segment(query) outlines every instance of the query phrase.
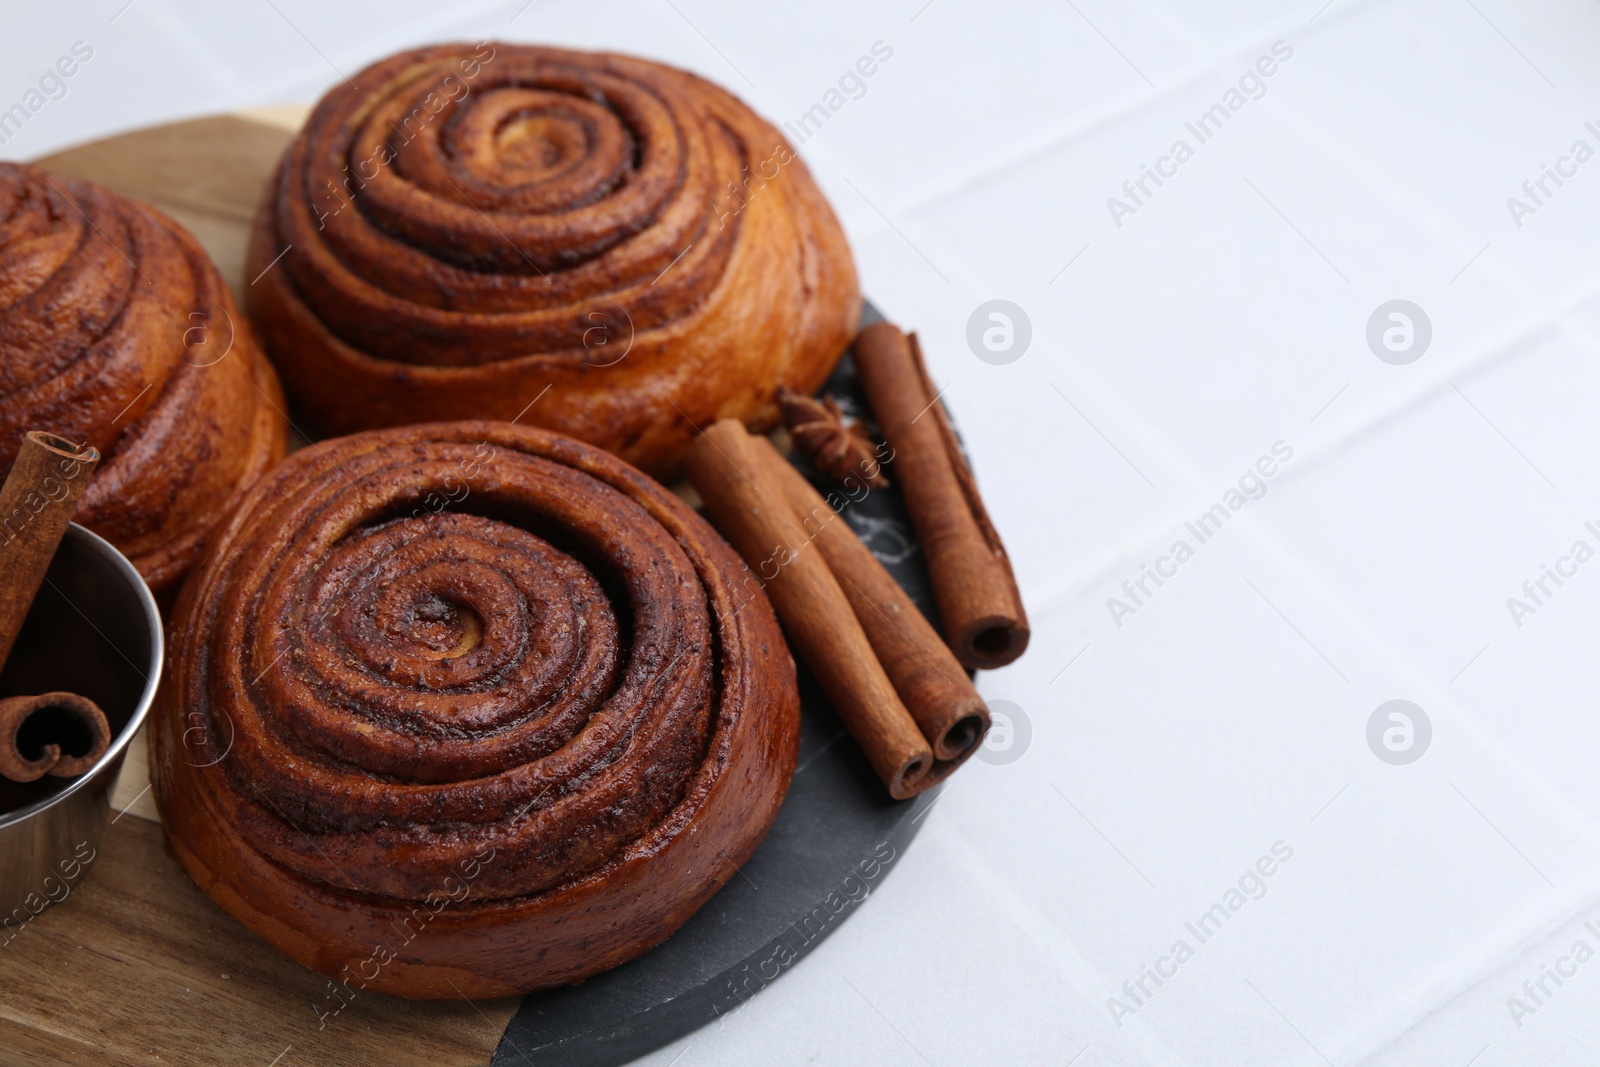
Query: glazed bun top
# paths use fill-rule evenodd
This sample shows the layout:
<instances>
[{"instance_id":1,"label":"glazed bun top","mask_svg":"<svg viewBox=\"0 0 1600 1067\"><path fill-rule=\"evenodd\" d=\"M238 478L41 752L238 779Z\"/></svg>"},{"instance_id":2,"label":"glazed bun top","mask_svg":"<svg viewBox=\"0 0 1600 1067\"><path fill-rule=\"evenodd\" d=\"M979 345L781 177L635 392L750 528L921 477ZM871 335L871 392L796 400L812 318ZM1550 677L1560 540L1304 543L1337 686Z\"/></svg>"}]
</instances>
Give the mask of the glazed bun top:
<instances>
[{"instance_id":1,"label":"glazed bun top","mask_svg":"<svg viewBox=\"0 0 1600 1067\"><path fill-rule=\"evenodd\" d=\"M268 272L251 291L252 309L291 391L326 433L441 418L496 417L561 430L659 473L672 469L696 426L729 415L762 426L773 421L777 386L811 392L826 378L854 332L861 305L854 267L842 230L802 162L779 133L728 92L688 72L632 57L505 44L433 46L384 59L328 92L286 154L258 214L247 273Z\"/></svg>"},{"instance_id":2,"label":"glazed bun top","mask_svg":"<svg viewBox=\"0 0 1600 1067\"><path fill-rule=\"evenodd\" d=\"M60 178L28 165L0 163L0 471L8 470L28 430L41 429L97 448L104 457L74 516L127 554L155 590L175 584L196 560L209 533L225 518L239 497L285 450L285 422L278 382L212 263L192 235L163 213L93 183Z\"/></svg>"}]
</instances>

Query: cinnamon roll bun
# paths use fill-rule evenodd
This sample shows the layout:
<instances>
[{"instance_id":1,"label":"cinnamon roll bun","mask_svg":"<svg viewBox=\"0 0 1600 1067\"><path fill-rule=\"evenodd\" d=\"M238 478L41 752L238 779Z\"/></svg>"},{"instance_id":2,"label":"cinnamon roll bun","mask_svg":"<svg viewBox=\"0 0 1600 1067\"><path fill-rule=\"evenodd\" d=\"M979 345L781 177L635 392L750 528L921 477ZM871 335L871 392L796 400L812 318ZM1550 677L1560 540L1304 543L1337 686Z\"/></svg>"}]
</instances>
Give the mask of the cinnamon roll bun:
<instances>
[{"instance_id":1,"label":"cinnamon roll bun","mask_svg":"<svg viewBox=\"0 0 1600 1067\"><path fill-rule=\"evenodd\" d=\"M763 428L775 423L778 386L809 394L825 379L853 335L861 308L855 268L841 228L803 163L780 134L729 93L686 71L626 56L497 43L425 47L383 60L329 91L285 154L258 211L249 250L250 309L291 392L323 432L336 433L435 419L493 417L548 427L603 447L658 475L673 471L696 427L729 416Z\"/></svg>"},{"instance_id":2,"label":"cinnamon roll bun","mask_svg":"<svg viewBox=\"0 0 1600 1067\"><path fill-rule=\"evenodd\" d=\"M165 214L92 183L57 178L33 166L0 162L0 470L10 469L26 431L40 429L96 447L104 456L74 518L117 545L157 591L175 584L198 557L204 541L241 495L285 450L283 399L276 377L215 268L195 238Z\"/></svg>"},{"instance_id":3,"label":"cinnamon roll bun","mask_svg":"<svg viewBox=\"0 0 1600 1067\"><path fill-rule=\"evenodd\" d=\"M638 955L669 935L731 878L768 830L792 776L798 743L798 700L794 665L770 607L731 548L678 498L612 454L547 431L482 420L359 433L297 452L254 487L181 593L154 727L152 773L160 813L176 856L203 890L252 930L297 960L350 987L423 998L501 996L578 980Z\"/></svg>"}]
</instances>

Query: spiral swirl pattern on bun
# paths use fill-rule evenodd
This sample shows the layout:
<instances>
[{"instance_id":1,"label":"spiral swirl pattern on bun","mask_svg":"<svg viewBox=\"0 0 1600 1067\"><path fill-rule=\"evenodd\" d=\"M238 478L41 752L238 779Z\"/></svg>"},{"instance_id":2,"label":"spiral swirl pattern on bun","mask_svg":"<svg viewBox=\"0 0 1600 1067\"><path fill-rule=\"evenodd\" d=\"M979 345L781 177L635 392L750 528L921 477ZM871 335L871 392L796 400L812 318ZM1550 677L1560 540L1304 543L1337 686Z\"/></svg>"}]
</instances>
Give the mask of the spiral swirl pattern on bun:
<instances>
[{"instance_id":1,"label":"spiral swirl pattern on bun","mask_svg":"<svg viewBox=\"0 0 1600 1067\"><path fill-rule=\"evenodd\" d=\"M809 394L825 379L854 333L861 305L853 261L839 225L806 169L782 136L729 93L687 72L631 57L502 44L432 46L385 59L327 93L286 153L257 213L246 273L253 277L283 256L250 292L251 308L291 392L327 433L443 418L494 417L545 426L596 444L656 473L671 471L697 426L728 416L764 426L775 421L778 385Z\"/></svg>"},{"instance_id":2,"label":"spiral swirl pattern on bun","mask_svg":"<svg viewBox=\"0 0 1600 1067\"><path fill-rule=\"evenodd\" d=\"M612 455L554 433L488 421L432 424L358 434L297 452L256 486L224 529L179 600L155 733L153 765L157 800L174 850L199 885L254 931L309 967L386 992L428 998L498 996L580 979L643 952L677 928L734 873L765 833L788 786L799 738L794 667L771 610L733 551L677 497ZM381 968L361 967L377 944L390 956Z\"/></svg>"},{"instance_id":3,"label":"spiral swirl pattern on bun","mask_svg":"<svg viewBox=\"0 0 1600 1067\"><path fill-rule=\"evenodd\" d=\"M39 429L95 447L105 456L81 500L75 519L115 543L158 591L176 582L198 557L205 538L243 493L285 450L285 423L277 380L213 265L192 235L164 214L92 183L56 178L33 166L0 162L0 472L9 468L27 431Z\"/></svg>"}]
</instances>

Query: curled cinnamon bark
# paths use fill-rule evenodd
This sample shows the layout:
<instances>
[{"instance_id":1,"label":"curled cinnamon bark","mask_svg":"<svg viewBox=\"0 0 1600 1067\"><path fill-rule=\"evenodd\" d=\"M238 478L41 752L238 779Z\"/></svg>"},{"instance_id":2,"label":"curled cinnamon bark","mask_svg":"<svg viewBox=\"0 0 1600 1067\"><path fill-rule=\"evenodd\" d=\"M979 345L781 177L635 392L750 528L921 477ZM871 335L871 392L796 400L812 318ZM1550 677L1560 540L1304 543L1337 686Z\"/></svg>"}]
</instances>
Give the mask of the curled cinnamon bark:
<instances>
[{"instance_id":1,"label":"curled cinnamon bark","mask_svg":"<svg viewBox=\"0 0 1600 1067\"><path fill-rule=\"evenodd\" d=\"M486 421L432 424L352 435L292 455L246 497L179 598L154 724L152 771L158 805L175 853L197 883L231 914L301 963L359 987L422 998L500 996L578 980L638 955L669 935L728 880L765 834L788 786L798 745L798 701L793 664L767 600L742 596L744 566L712 529L669 491L610 454L546 431Z\"/></svg>"},{"instance_id":2,"label":"curled cinnamon bark","mask_svg":"<svg viewBox=\"0 0 1600 1067\"><path fill-rule=\"evenodd\" d=\"M20 696L0 700L0 775L15 782L32 782L48 774L57 777L76 777L91 769L109 748L111 741L109 725L102 711L91 699L68 692L53 692L35 696Z\"/></svg>"},{"instance_id":3,"label":"curled cinnamon bark","mask_svg":"<svg viewBox=\"0 0 1600 1067\"><path fill-rule=\"evenodd\" d=\"M175 585L199 554L203 541L241 494L285 449L285 423L278 383L219 275L196 240L165 214L92 183L58 178L27 164L0 163L0 449L0 470L14 463L25 432L38 426L97 448L105 459L78 505L76 519L123 550L155 590Z\"/></svg>"},{"instance_id":4,"label":"curled cinnamon bark","mask_svg":"<svg viewBox=\"0 0 1600 1067\"><path fill-rule=\"evenodd\" d=\"M790 637L890 793L896 800L913 796L935 783L933 751L895 688L840 585L795 512L761 447L777 458L763 440L751 436L736 420L723 420L706 429L689 451L685 469L719 528L735 546L764 586Z\"/></svg>"},{"instance_id":5,"label":"curled cinnamon bark","mask_svg":"<svg viewBox=\"0 0 1600 1067\"><path fill-rule=\"evenodd\" d=\"M927 375L916 341L888 322L878 322L861 331L853 345L857 370L878 422L894 451L893 466L927 562L946 639L959 661L973 669L997 668L1015 661L1026 649L1030 633L1027 618L1005 549L988 516L960 446Z\"/></svg>"},{"instance_id":6,"label":"curled cinnamon bark","mask_svg":"<svg viewBox=\"0 0 1600 1067\"><path fill-rule=\"evenodd\" d=\"M867 636L878 659L932 749L937 762L929 774L942 778L976 751L990 725L989 712L965 672L932 625L846 523L764 437L754 439L754 446L807 535L817 545Z\"/></svg>"},{"instance_id":7,"label":"curled cinnamon bark","mask_svg":"<svg viewBox=\"0 0 1600 1067\"><path fill-rule=\"evenodd\" d=\"M0 492L0 668L5 663L100 457L92 446L81 446L44 431L27 432Z\"/></svg>"},{"instance_id":8,"label":"curled cinnamon bark","mask_svg":"<svg viewBox=\"0 0 1600 1067\"><path fill-rule=\"evenodd\" d=\"M724 416L771 426L779 384L809 393L827 377L855 330L861 304L854 265L841 228L803 163L778 131L725 91L688 72L629 56L497 43L437 45L391 56L337 85L321 100L264 193L249 250L250 309L291 392L324 432L334 433L441 418L495 417L559 430L611 450L657 474L670 471L698 426Z\"/></svg>"}]
</instances>

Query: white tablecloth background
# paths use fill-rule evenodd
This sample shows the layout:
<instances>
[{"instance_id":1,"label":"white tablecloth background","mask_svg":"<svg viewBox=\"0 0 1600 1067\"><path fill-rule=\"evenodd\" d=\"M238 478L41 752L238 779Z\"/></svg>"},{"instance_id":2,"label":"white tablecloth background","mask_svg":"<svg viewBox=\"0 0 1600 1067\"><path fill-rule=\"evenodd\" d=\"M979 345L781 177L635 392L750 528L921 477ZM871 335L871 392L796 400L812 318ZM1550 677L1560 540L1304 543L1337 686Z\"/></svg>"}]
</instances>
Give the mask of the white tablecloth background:
<instances>
[{"instance_id":1,"label":"white tablecloth background","mask_svg":"<svg viewBox=\"0 0 1600 1067\"><path fill-rule=\"evenodd\" d=\"M740 3L682 0L352 4L301 0L102 0L13 7L0 38L0 109L10 105L79 40L94 54L0 151L18 159L144 124L262 104L308 100L369 60L422 41L488 37L630 51L682 64L726 85L772 119L794 123L879 42L893 54L801 149L848 228L868 295L895 320L918 329L1014 558L1035 630L1020 664L979 677L983 694L1021 709L1032 738L956 776L900 865L830 940L736 1014L647 1058L652 1065L871 1063L1578 1065L1600 1060L1600 968L1573 944L1600 951L1600 564L1579 567L1536 606L1521 590L1600 521L1600 254L1600 161L1572 157L1576 141L1600 152L1600 6L1576 0L1128 0ZM1367 719L1389 699L1413 700L1432 722L1432 745L1417 763L1392 767L1368 750ZM1008 366L980 361L966 343L968 316L993 297L1017 303L1031 321L1032 345ZM1410 365L1384 363L1367 344L1368 316L1393 298L1415 302L1431 321L1431 346ZM1278 443L1293 457L1204 545L1187 528ZM1275 846L1291 852L1204 943L1188 929ZM1204 144L1188 128L1279 43L1279 59ZM1182 538L1196 553L1136 603L1121 590ZM1182 938L1194 951L1162 985L1122 991ZM1172 176L1131 198L1121 186L1158 164ZM1195 151L1182 165L1159 162L1181 138ZM1533 189L1546 164L1569 175ZM1537 608L1514 619L1507 597ZM1137 609L1114 619L1111 596Z\"/></svg>"}]
</instances>

